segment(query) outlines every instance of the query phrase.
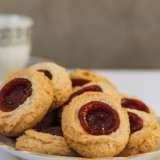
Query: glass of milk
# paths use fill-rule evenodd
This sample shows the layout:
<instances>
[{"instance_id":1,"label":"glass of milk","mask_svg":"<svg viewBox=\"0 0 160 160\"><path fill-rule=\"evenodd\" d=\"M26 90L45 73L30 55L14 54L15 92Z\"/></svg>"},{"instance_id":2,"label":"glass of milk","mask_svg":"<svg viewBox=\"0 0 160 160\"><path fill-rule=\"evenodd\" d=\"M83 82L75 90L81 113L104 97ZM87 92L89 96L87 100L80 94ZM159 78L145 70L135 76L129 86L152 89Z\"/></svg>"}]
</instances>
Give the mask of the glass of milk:
<instances>
[{"instance_id":1,"label":"glass of milk","mask_svg":"<svg viewBox=\"0 0 160 160\"><path fill-rule=\"evenodd\" d=\"M33 24L33 20L30 18L26 16L17 15L9 14L0 14L0 79L4 79L6 78L15 72L22 70L26 64L29 58L31 50L31 31Z\"/></svg>"}]
</instances>

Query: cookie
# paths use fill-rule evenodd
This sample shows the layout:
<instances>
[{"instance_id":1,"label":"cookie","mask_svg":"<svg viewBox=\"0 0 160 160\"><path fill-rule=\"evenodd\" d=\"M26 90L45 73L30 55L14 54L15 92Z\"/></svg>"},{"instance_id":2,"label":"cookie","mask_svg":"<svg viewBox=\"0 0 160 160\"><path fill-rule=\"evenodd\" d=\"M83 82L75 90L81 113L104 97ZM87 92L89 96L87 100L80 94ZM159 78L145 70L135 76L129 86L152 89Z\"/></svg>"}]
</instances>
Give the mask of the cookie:
<instances>
[{"instance_id":1,"label":"cookie","mask_svg":"<svg viewBox=\"0 0 160 160\"><path fill-rule=\"evenodd\" d=\"M54 94L53 91L53 83L42 73L34 71L28 70L23 70L25 71L18 72L14 74L3 83L0 87L0 133L1 133L7 136L16 136L20 134L26 130L31 128L35 126L37 123L41 121L47 112L52 103Z\"/></svg>"},{"instance_id":2,"label":"cookie","mask_svg":"<svg viewBox=\"0 0 160 160\"><path fill-rule=\"evenodd\" d=\"M77 87L77 91L89 86L95 85L99 86L102 90L102 92L110 95L113 99L114 100L119 103L121 103L121 96L117 89L113 87L109 83L103 82L99 82L101 81L97 82L91 81L93 82L90 82L84 85L80 88ZM73 90L76 91L76 88Z\"/></svg>"},{"instance_id":3,"label":"cookie","mask_svg":"<svg viewBox=\"0 0 160 160\"><path fill-rule=\"evenodd\" d=\"M56 110L55 110L50 107L50 108L47 113L42 120L38 123L36 125L34 128L35 129L48 128L54 120L56 116Z\"/></svg>"},{"instance_id":4,"label":"cookie","mask_svg":"<svg viewBox=\"0 0 160 160\"><path fill-rule=\"evenodd\" d=\"M156 118L157 120L157 118L154 111L140 100L138 99L134 96L128 96L127 94L121 93L121 103L122 107L127 108L139 110L150 114Z\"/></svg>"},{"instance_id":5,"label":"cookie","mask_svg":"<svg viewBox=\"0 0 160 160\"><path fill-rule=\"evenodd\" d=\"M31 65L28 69L41 72L44 72L47 77L52 80L52 81L54 85L54 98L52 106L52 108L56 109L57 108L63 104L69 97L71 94L72 88L71 81L68 74L64 68L52 62L45 62L47 63L42 63L36 64L32 66Z\"/></svg>"},{"instance_id":6,"label":"cookie","mask_svg":"<svg viewBox=\"0 0 160 160\"><path fill-rule=\"evenodd\" d=\"M72 94L77 91L81 89L81 86L76 86L72 88Z\"/></svg>"},{"instance_id":7,"label":"cookie","mask_svg":"<svg viewBox=\"0 0 160 160\"><path fill-rule=\"evenodd\" d=\"M64 109L62 116L62 126L63 134L66 140L70 147L74 149L76 152L85 157L91 157L95 158L106 157L110 157L114 156L118 154L123 150L126 145L128 141L130 131L129 122L128 116L126 110L121 107L119 103L115 102L112 97L104 93L96 92L86 92L72 99L72 100Z\"/></svg>"},{"instance_id":8,"label":"cookie","mask_svg":"<svg viewBox=\"0 0 160 160\"><path fill-rule=\"evenodd\" d=\"M158 142L159 141L160 133L160 128L158 123L155 118L151 115L145 112L140 111L127 108L128 109L126 109L129 115L129 118L131 126L130 130L131 130L130 136L127 144L123 151L118 155L121 156L121 157L134 155L136 154L148 152L152 150Z\"/></svg>"},{"instance_id":9,"label":"cookie","mask_svg":"<svg viewBox=\"0 0 160 160\"><path fill-rule=\"evenodd\" d=\"M113 87L109 84L105 82L97 82L91 81L93 82L90 82L86 84L81 87L78 87L80 86L74 88L73 92L69 99L63 106L58 109L58 118L60 122L61 120L61 116L64 108L74 97L84 93L85 92L91 92L89 91L93 92L95 91L95 92L99 91L97 92L102 92L110 95L113 99L114 100L118 102L119 104L121 103L121 99L120 94L117 89Z\"/></svg>"},{"instance_id":10,"label":"cookie","mask_svg":"<svg viewBox=\"0 0 160 160\"><path fill-rule=\"evenodd\" d=\"M79 69L80 68L76 69L73 73L70 73L70 78L72 82L72 86L81 86L88 83L92 81L103 81L109 84L113 87L116 88L108 79L97 74L91 71L87 70Z\"/></svg>"},{"instance_id":11,"label":"cookie","mask_svg":"<svg viewBox=\"0 0 160 160\"><path fill-rule=\"evenodd\" d=\"M50 128L47 130L48 129L43 130L40 132L33 130L29 130L25 131L25 134L17 138L16 146L15 147L17 150L24 151L34 152L44 154L57 155L66 156L70 156L75 157L80 155L78 154L69 147L64 138L59 128Z\"/></svg>"}]
</instances>

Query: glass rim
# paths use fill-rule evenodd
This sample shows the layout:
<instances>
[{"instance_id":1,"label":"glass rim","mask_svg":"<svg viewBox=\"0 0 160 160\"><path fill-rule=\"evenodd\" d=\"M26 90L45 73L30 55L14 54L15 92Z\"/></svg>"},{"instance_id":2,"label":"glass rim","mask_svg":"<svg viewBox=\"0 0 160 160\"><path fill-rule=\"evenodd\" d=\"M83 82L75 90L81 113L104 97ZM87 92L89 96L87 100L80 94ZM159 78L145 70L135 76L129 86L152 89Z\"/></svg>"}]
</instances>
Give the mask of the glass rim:
<instances>
[{"instance_id":1,"label":"glass rim","mask_svg":"<svg viewBox=\"0 0 160 160\"><path fill-rule=\"evenodd\" d=\"M17 26L21 27L25 27L32 26L34 23L33 19L31 17L23 15L13 14L0 14L0 28L9 27L16 27L14 26L18 27Z\"/></svg>"}]
</instances>

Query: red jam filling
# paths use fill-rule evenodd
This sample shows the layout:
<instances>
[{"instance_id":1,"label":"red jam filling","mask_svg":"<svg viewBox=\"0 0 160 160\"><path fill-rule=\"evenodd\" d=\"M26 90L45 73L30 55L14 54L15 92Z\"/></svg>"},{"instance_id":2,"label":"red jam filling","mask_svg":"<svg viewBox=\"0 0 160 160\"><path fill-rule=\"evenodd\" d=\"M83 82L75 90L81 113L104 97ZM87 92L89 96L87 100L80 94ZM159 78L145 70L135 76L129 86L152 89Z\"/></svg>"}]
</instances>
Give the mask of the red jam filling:
<instances>
[{"instance_id":1,"label":"red jam filling","mask_svg":"<svg viewBox=\"0 0 160 160\"><path fill-rule=\"evenodd\" d=\"M86 84L90 82L89 80L81 79L71 79L72 83L72 85L73 87L78 86L84 86L82 85Z\"/></svg>"},{"instance_id":2,"label":"red jam filling","mask_svg":"<svg viewBox=\"0 0 160 160\"><path fill-rule=\"evenodd\" d=\"M77 96L84 93L85 92L91 91L96 92L102 92L102 89L97 85L93 85L85 87L80 90L79 90L71 95L70 98L62 105L64 106L68 104L69 104L69 101L70 103L72 99Z\"/></svg>"},{"instance_id":3,"label":"red jam filling","mask_svg":"<svg viewBox=\"0 0 160 160\"><path fill-rule=\"evenodd\" d=\"M142 102L138 100L134 99L131 99L125 98L121 100L121 103L122 107L127 108L134 109L142 111L149 113L149 110L147 106Z\"/></svg>"},{"instance_id":4,"label":"red jam filling","mask_svg":"<svg viewBox=\"0 0 160 160\"><path fill-rule=\"evenodd\" d=\"M49 134L59 136L63 136L63 132L62 132L61 128L47 128L49 129L45 129L37 130L40 132Z\"/></svg>"},{"instance_id":5,"label":"red jam filling","mask_svg":"<svg viewBox=\"0 0 160 160\"><path fill-rule=\"evenodd\" d=\"M109 106L109 105L99 101L93 101L91 102L86 104L82 106L78 113L78 117L81 125L87 133L94 135L109 135L113 132L114 132L118 129L120 124L120 120L117 112Z\"/></svg>"},{"instance_id":6,"label":"red jam filling","mask_svg":"<svg viewBox=\"0 0 160 160\"><path fill-rule=\"evenodd\" d=\"M132 134L137 131L141 130L143 126L143 122L142 119L135 114L130 112L128 112L130 124L130 134Z\"/></svg>"},{"instance_id":7,"label":"red jam filling","mask_svg":"<svg viewBox=\"0 0 160 160\"><path fill-rule=\"evenodd\" d=\"M30 81L26 79L22 78L18 78L11 81L4 86L0 92L0 110L4 111L5 112L9 112L14 110L26 101L27 98L31 96L32 92L32 85Z\"/></svg>"},{"instance_id":8,"label":"red jam filling","mask_svg":"<svg viewBox=\"0 0 160 160\"><path fill-rule=\"evenodd\" d=\"M45 75L46 76L51 80L52 80L52 74L47 70L38 70L39 72L43 72Z\"/></svg>"}]
</instances>

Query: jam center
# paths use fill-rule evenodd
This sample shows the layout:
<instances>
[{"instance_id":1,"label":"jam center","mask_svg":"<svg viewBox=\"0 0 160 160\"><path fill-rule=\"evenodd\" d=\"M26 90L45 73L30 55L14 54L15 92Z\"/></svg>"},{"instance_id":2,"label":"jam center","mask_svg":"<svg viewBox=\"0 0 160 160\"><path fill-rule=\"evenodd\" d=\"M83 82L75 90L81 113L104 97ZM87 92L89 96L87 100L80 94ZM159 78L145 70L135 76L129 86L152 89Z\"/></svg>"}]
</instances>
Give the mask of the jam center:
<instances>
[{"instance_id":1,"label":"jam center","mask_svg":"<svg viewBox=\"0 0 160 160\"><path fill-rule=\"evenodd\" d=\"M78 117L81 125L87 133L94 135L108 135L114 132L118 129L120 124L120 120L117 112L109 106L109 105L99 101L93 101L91 102L86 104L82 106L78 113Z\"/></svg>"},{"instance_id":2,"label":"jam center","mask_svg":"<svg viewBox=\"0 0 160 160\"><path fill-rule=\"evenodd\" d=\"M132 134L137 131L141 130L143 126L143 122L142 119L135 114L130 112L128 112L130 124L130 134Z\"/></svg>"},{"instance_id":3,"label":"jam center","mask_svg":"<svg viewBox=\"0 0 160 160\"><path fill-rule=\"evenodd\" d=\"M72 85L73 87L78 86L84 86L82 85L86 84L90 82L89 80L81 79L71 79L72 83Z\"/></svg>"},{"instance_id":4,"label":"jam center","mask_svg":"<svg viewBox=\"0 0 160 160\"><path fill-rule=\"evenodd\" d=\"M40 132L49 134L59 136L63 136L63 132L62 132L61 128L47 128L49 129L45 129L37 130Z\"/></svg>"},{"instance_id":5,"label":"jam center","mask_svg":"<svg viewBox=\"0 0 160 160\"><path fill-rule=\"evenodd\" d=\"M121 103L122 107L127 108L134 109L142 111L149 113L149 110L147 106L142 102L138 100L134 99L131 99L125 98L121 100Z\"/></svg>"},{"instance_id":6,"label":"jam center","mask_svg":"<svg viewBox=\"0 0 160 160\"><path fill-rule=\"evenodd\" d=\"M47 70L41 70L43 69L37 71L42 72L46 75L44 76L47 76L51 81L52 79L52 74Z\"/></svg>"},{"instance_id":7,"label":"jam center","mask_svg":"<svg viewBox=\"0 0 160 160\"><path fill-rule=\"evenodd\" d=\"M99 113L98 118L100 121L104 122L106 119L106 115L103 114L105 113Z\"/></svg>"},{"instance_id":8,"label":"jam center","mask_svg":"<svg viewBox=\"0 0 160 160\"><path fill-rule=\"evenodd\" d=\"M14 110L26 101L26 100L32 93L32 85L30 81L26 79L22 78L18 78L11 81L4 86L0 92L0 110L4 111L5 112L13 111Z\"/></svg>"},{"instance_id":9,"label":"jam center","mask_svg":"<svg viewBox=\"0 0 160 160\"><path fill-rule=\"evenodd\" d=\"M72 99L77 96L84 93L85 92L91 91L96 92L102 92L102 89L97 85L93 85L85 87L80 90L79 90L71 95L69 98L63 105L64 106L68 104L69 104L69 101L70 103Z\"/></svg>"}]
</instances>

